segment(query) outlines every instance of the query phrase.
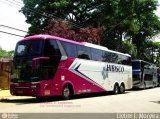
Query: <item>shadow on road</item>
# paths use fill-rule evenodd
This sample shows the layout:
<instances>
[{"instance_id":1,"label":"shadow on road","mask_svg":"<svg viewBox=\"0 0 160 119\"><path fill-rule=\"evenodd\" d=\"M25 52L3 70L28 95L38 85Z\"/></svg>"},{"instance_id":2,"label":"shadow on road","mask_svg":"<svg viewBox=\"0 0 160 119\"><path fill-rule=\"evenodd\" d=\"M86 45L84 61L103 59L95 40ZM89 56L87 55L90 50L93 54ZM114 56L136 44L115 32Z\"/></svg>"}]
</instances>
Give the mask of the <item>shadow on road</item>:
<instances>
[{"instance_id":1,"label":"shadow on road","mask_svg":"<svg viewBox=\"0 0 160 119\"><path fill-rule=\"evenodd\" d=\"M140 88L133 88L128 91L142 91L151 89L155 89L151 87L149 88L144 89ZM154 88L158 88L160 87L156 87Z\"/></svg>"},{"instance_id":2,"label":"shadow on road","mask_svg":"<svg viewBox=\"0 0 160 119\"><path fill-rule=\"evenodd\" d=\"M38 99L33 97L34 98L27 98L19 99L21 98L17 99L1 99L0 102L7 103L17 103L17 105L27 104L36 103L50 102L63 101L65 101L61 98L63 97L59 97L55 96L57 97L50 97L42 98ZM69 100L74 100L88 98L102 97L105 96L118 96L114 94L111 92L103 92L101 93L94 93L86 94L76 95L72 97L73 98ZM118 94L120 95L124 95L129 93L131 92L125 92L125 94Z\"/></svg>"},{"instance_id":3,"label":"shadow on road","mask_svg":"<svg viewBox=\"0 0 160 119\"><path fill-rule=\"evenodd\" d=\"M134 89L130 89L129 91L143 91L145 89L136 88L132 88Z\"/></svg>"},{"instance_id":4,"label":"shadow on road","mask_svg":"<svg viewBox=\"0 0 160 119\"><path fill-rule=\"evenodd\" d=\"M160 101L149 101L155 103L160 104Z\"/></svg>"}]
</instances>

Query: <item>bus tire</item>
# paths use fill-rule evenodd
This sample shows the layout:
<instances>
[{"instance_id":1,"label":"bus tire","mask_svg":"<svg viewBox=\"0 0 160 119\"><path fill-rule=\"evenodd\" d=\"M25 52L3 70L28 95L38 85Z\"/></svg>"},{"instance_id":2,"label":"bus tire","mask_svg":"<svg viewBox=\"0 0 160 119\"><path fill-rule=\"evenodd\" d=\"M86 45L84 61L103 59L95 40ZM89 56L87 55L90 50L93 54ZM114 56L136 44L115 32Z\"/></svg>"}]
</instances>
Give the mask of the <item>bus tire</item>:
<instances>
[{"instance_id":1,"label":"bus tire","mask_svg":"<svg viewBox=\"0 0 160 119\"><path fill-rule=\"evenodd\" d=\"M73 94L72 86L68 84L66 84L63 89L62 92L62 96L64 100L67 100L71 98Z\"/></svg>"},{"instance_id":2,"label":"bus tire","mask_svg":"<svg viewBox=\"0 0 160 119\"><path fill-rule=\"evenodd\" d=\"M157 87L156 86L156 83L154 81L153 83L153 88Z\"/></svg>"},{"instance_id":3,"label":"bus tire","mask_svg":"<svg viewBox=\"0 0 160 119\"><path fill-rule=\"evenodd\" d=\"M44 97L36 97L36 100L41 101L45 101L47 99Z\"/></svg>"},{"instance_id":4,"label":"bus tire","mask_svg":"<svg viewBox=\"0 0 160 119\"><path fill-rule=\"evenodd\" d=\"M119 87L117 83L114 85L114 94L118 94L119 92Z\"/></svg>"},{"instance_id":5,"label":"bus tire","mask_svg":"<svg viewBox=\"0 0 160 119\"><path fill-rule=\"evenodd\" d=\"M124 84L121 84L120 87L119 92L120 94L124 94L125 92L125 88Z\"/></svg>"},{"instance_id":6,"label":"bus tire","mask_svg":"<svg viewBox=\"0 0 160 119\"><path fill-rule=\"evenodd\" d=\"M145 89L146 89L146 84L144 82L142 88Z\"/></svg>"}]
</instances>

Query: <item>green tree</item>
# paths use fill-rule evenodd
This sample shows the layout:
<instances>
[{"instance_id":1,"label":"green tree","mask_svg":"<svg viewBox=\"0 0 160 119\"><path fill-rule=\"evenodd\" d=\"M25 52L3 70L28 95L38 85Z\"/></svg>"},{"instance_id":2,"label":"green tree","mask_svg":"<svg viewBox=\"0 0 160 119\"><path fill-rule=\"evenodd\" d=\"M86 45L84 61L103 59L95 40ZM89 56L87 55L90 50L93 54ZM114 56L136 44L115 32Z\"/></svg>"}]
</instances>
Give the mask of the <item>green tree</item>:
<instances>
[{"instance_id":1,"label":"green tree","mask_svg":"<svg viewBox=\"0 0 160 119\"><path fill-rule=\"evenodd\" d=\"M0 57L12 57L14 52L15 51L8 51L8 52L4 50L0 47Z\"/></svg>"},{"instance_id":2,"label":"green tree","mask_svg":"<svg viewBox=\"0 0 160 119\"><path fill-rule=\"evenodd\" d=\"M131 55L133 57L131 58L136 58L137 55L136 46L134 45L130 42L126 40L122 42L122 44L121 48L122 46L121 50L123 53L127 53Z\"/></svg>"},{"instance_id":3,"label":"green tree","mask_svg":"<svg viewBox=\"0 0 160 119\"><path fill-rule=\"evenodd\" d=\"M160 48L160 43L152 41L153 40L146 40L146 44L144 48L143 59L149 62L155 63L155 64L159 65L160 61L160 52L159 54Z\"/></svg>"},{"instance_id":4,"label":"green tree","mask_svg":"<svg viewBox=\"0 0 160 119\"><path fill-rule=\"evenodd\" d=\"M0 46L0 57L3 57L6 53Z\"/></svg>"},{"instance_id":5,"label":"green tree","mask_svg":"<svg viewBox=\"0 0 160 119\"><path fill-rule=\"evenodd\" d=\"M111 49L121 51L122 41L126 37L134 44L136 45L137 49L137 58L141 58L144 56L141 56L144 51L143 51L145 44L146 39L153 37L156 34L160 31L160 22L157 16L155 15L154 10L156 10L156 8L158 4L156 0L113 0L115 1L111 1L103 8L102 8L104 12L103 11L102 16L106 16L103 20L103 24L105 24L106 30L102 36L101 43L102 45L106 46ZM108 4L111 6L107 8Z\"/></svg>"},{"instance_id":6,"label":"green tree","mask_svg":"<svg viewBox=\"0 0 160 119\"><path fill-rule=\"evenodd\" d=\"M139 21L138 20L139 29L138 33L132 35L132 40L133 44L136 44L137 48L137 52L138 56L137 57L142 59L145 56L143 55L145 51L144 51L147 40L148 39L152 38L155 34L159 33L160 29L160 22L157 16L155 15L154 10L156 10L157 2L158 1L152 0L144 0L139 2L138 2L134 5L138 6L138 5L143 7L135 9L136 11L136 16L135 16Z\"/></svg>"},{"instance_id":7,"label":"green tree","mask_svg":"<svg viewBox=\"0 0 160 119\"><path fill-rule=\"evenodd\" d=\"M30 26L29 30L29 34L27 35L42 33L47 25L48 21L49 20L53 18L57 19L58 18L64 19L69 21L72 22L72 25L78 27L82 27L88 25L95 25L95 21L98 19L96 15L97 11L99 7L105 0L100 0L102 1L96 0L44 0L23 0L24 6L23 8L22 6L21 12L25 15L27 19L26 22L32 25Z\"/></svg>"}]
</instances>

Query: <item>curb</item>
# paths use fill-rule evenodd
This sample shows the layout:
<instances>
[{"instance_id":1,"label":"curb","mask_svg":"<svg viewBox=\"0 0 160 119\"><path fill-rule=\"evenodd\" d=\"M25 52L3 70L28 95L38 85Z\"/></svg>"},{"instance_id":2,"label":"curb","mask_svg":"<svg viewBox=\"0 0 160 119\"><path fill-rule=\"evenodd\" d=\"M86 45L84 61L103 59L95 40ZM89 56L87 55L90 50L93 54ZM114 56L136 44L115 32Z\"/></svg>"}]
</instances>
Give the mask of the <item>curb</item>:
<instances>
[{"instance_id":1,"label":"curb","mask_svg":"<svg viewBox=\"0 0 160 119\"><path fill-rule=\"evenodd\" d=\"M20 100L23 99L21 100L26 99L30 99L34 97L21 96L4 96L6 97L1 97L0 100L0 102L4 102L10 100Z\"/></svg>"},{"instance_id":2,"label":"curb","mask_svg":"<svg viewBox=\"0 0 160 119\"><path fill-rule=\"evenodd\" d=\"M16 99L17 97L18 96L13 96L10 94L10 90L4 90L0 89L0 101L5 100Z\"/></svg>"},{"instance_id":3,"label":"curb","mask_svg":"<svg viewBox=\"0 0 160 119\"><path fill-rule=\"evenodd\" d=\"M4 102L8 100L14 100L27 99L32 98L34 97L28 96L14 96L10 94L10 90L4 90L0 89L0 102Z\"/></svg>"}]
</instances>

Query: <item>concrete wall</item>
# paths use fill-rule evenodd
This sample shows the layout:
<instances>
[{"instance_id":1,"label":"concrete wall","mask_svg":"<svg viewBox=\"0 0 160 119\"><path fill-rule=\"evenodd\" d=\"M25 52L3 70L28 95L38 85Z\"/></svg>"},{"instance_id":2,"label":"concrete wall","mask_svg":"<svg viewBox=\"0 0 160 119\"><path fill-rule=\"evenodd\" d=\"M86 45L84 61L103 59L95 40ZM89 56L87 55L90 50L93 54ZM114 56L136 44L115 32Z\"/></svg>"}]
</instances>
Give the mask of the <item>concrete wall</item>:
<instances>
[{"instance_id":1,"label":"concrete wall","mask_svg":"<svg viewBox=\"0 0 160 119\"><path fill-rule=\"evenodd\" d=\"M11 63L11 61L7 60L9 61L4 60L6 61L0 61L0 89L9 89L10 77Z\"/></svg>"}]
</instances>

